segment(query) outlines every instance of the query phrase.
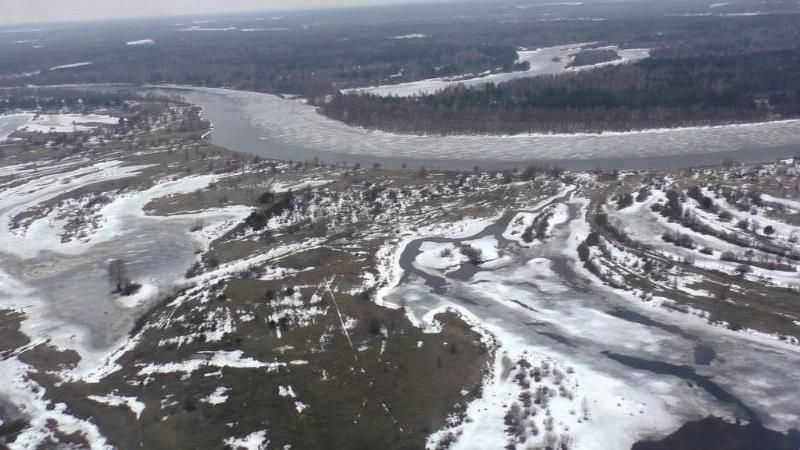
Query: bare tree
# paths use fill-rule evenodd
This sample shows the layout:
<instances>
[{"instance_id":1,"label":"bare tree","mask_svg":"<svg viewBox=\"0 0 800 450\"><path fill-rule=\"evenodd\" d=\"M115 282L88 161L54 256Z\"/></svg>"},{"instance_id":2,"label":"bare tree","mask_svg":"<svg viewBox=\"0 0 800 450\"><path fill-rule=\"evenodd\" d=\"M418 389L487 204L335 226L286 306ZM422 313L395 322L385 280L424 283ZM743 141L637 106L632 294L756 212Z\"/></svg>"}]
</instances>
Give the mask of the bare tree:
<instances>
[{"instance_id":1,"label":"bare tree","mask_svg":"<svg viewBox=\"0 0 800 450\"><path fill-rule=\"evenodd\" d=\"M589 420L589 417L590 411L588 399L585 396L582 400L581 405L581 409L583 417L583 420Z\"/></svg>"},{"instance_id":2,"label":"bare tree","mask_svg":"<svg viewBox=\"0 0 800 450\"><path fill-rule=\"evenodd\" d=\"M109 281L115 288L114 293L121 293L127 290L131 283L125 261L122 259L112 259L109 264L107 273Z\"/></svg>"}]
</instances>

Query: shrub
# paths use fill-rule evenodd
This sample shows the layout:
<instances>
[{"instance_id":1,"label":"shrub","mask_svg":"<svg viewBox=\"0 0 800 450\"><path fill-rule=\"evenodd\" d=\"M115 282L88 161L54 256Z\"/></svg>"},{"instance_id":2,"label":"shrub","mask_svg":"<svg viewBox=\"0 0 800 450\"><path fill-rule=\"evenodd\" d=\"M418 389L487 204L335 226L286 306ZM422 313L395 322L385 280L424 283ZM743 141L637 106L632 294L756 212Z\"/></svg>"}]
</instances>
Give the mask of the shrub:
<instances>
[{"instance_id":1,"label":"shrub","mask_svg":"<svg viewBox=\"0 0 800 450\"><path fill-rule=\"evenodd\" d=\"M632 194L628 193L626 193L622 195L621 194L617 202L617 210L621 210L632 205L634 200Z\"/></svg>"},{"instance_id":2,"label":"shrub","mask_svg":"<svg viewBox=\"0 0 800 450\"><path fill-rule=\"evenodd\" d=\"M270 203L274 200L275 196L272 192L268 191L261 194L258 199L258 202L262 204L266 204Z\"/></svg>"},{"instance_id":3,"label":"shrub","mask_svg":"<svg viewBox=\"0 0 800 450\"><path fill-rule=\"evenodd\" d=\"M468 258L469 262L476 265L482 262L482 251L478 248L473 247L469 245L463 245L461 248L461 252Z\"/></svg>"},{"instance_id":4,"label":"shrub","mask_svg":"<svg viewBox=\"0 0 800 450\"><path fill-rule=\"evenodd\" d=\"M578 247L577 249L579 257L580 260L584 262L588 261L590 254L589 246L585 243L587 242L582 242Z\"/></svg>"},{"instance_id":5,"label":"shrub","mask_svg":"<svg viewBox=\"0 0 800 450\"><path fill-rule=\"evenodd\" d=\"M648 188L644 187L642 187L638 192L638 193L635 200L638 202L645 202L650 195L650 192Z\"/></svg>"},{"instance_id":6,"label":"shrub","mask_svg":"<svg viewBox=\"0 0 800 450\"><path fill-rule=\"evenodd\" d=\"M262 229L266 226L267 222L267 218L263 211L257 210L251 213L245 220L245 225L250 228L257 231Z\"/></svg>"}]
</instances>

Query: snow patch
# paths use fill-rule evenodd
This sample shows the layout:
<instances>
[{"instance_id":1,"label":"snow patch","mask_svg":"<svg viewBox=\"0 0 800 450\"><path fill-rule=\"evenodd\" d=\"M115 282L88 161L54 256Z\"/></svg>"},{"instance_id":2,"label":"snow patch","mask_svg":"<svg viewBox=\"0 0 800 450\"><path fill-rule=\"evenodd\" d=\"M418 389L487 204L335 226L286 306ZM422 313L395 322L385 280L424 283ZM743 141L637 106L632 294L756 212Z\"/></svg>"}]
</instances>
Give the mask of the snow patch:
<instances>
[{"instance_id":1,"label":"snow patch","mask_svg":"<svg viewBox=\"0 0 800 450\"><path fill-rule=\"evenodd\" d=\"M88 398L99 403L102 403L111 406L124 406L130 409L135 415L137 420L139 420L146 405L135 397L126 397L113 394L110 394L105 396L90 395Z\"/></svg>"},{"instance_id":2,"label":"snow patch","mask_svg":"<svg viewBox=\"0 0 800 450\"><path fill-rule=\"evenodd\" d=\"M82 67L94 64L93 62L76 62L78 63L74 63L54 66L48 69L49 71L53 71L67 69Z\"/></svg>"},{"instance_id":3,"label":"snow patch","mask_svg":"<svg viewBox=\"0 0 800 450\"><path fill-rule=\"evenodd\" d=\"M127 46L139 46L154 45L155 41L152 39L143 39L141 40L137 40L125 42Z\"/></svg>"},{"instance_id":4,"label":"snow patch","mask_svg":"<svg viewBox=\"0 0 800 450\"><path fill-rule=\"evenodd\" d=\"M261 430L249 434L243 437L229 437L224 440L224 444L228 447L234 450L266 450L270 441L267 438L267 434L266 430Z\"/></svg>"},{"instance_id":5,"label":"snow patch","mask_svg":"<svg viewBox=\"0 0 800 450\"><path fill-rule=\"evenodd\" d=\"M200 401L213 405L224 404L228 399L228 393L230 389L226 387L218 387L211 394L204 398Z\"/></svg>"}]
</instances>

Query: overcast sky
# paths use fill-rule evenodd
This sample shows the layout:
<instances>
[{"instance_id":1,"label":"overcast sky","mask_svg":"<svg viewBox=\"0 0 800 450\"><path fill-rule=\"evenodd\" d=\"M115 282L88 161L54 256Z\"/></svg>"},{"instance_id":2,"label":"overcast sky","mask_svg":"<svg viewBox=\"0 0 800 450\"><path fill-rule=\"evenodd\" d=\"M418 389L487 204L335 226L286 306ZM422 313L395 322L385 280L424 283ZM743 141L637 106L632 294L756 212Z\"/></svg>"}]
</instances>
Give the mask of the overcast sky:
<instances>
[{"instance_id":1,"label":"overcast sky","mask_svg":"<svg viewBox=\"0 0 800 450\"><path fill-rule=\"evenodd\" d=\"M245 11L266 10L306 9L344 6L395 3L411 3L408 0L251 0L0 0L0 25L50 22L95 20L100 19L187 15L213 13L225 13Z\"/></svg>"}]
</instances>

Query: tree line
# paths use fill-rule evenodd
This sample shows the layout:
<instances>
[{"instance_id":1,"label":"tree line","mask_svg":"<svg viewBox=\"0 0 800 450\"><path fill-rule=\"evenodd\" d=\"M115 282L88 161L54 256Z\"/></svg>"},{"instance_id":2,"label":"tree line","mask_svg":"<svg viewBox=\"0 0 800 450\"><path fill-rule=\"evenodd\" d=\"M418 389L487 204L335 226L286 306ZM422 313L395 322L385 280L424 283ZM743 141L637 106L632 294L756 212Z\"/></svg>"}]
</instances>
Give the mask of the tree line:
<instances>
[{"instance_id":1,"label":"tree line","mask_svg":"<svg viewBox=\"0 0 800 450\"><path fill-rule=\"evenodd\" d=\"M800 82L795 75L800 72L800 50L782 50L734 56L711 56L680 58L651 58L638 63L607 67L581 72L514 80L506 83L471 87L455 86L438 93L416 97L380 97L372 95L338 95L319 107L322 113L349 124L398 132L432 134L475 133L584 132L617 131L650 128L749 122L800 115Z\"/></svg>"}]
</instances>

